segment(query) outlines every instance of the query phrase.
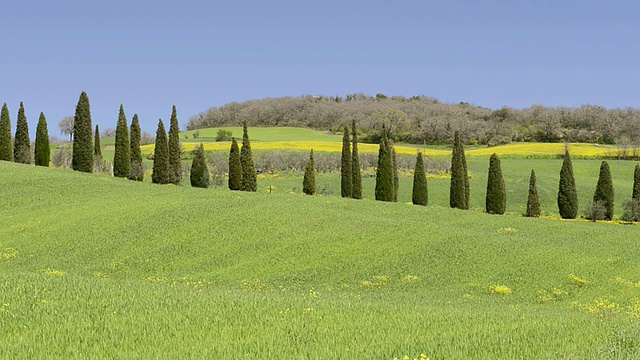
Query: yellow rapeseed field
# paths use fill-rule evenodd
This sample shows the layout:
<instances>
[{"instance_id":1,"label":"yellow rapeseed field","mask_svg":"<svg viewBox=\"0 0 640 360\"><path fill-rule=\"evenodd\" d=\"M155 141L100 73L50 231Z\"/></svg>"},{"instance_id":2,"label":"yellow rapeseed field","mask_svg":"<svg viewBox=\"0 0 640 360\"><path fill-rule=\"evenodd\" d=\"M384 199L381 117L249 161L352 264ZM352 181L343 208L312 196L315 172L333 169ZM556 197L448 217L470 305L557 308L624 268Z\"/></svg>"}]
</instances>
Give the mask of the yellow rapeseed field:
<instances>
[{"instance_id":1,"label":"yellow rapeseed field","mask_svg":"<svg viewBox=\"0 0 640 360\"><path fill-rule=\"evenodd\" d=\"M465 151L468 156L488 156L494 153L501 155L519 155L526 156L535 155L546 156L561 155L564 151L564 144L558 143L514 143L495 147L470 148ZM255 141L250 144L253 150L269 151L286 150L308 151L312 149L317 152L324 152L337 153L341 152L342 143L318 141L283 141L265 142ZM614 154L616 151L616 147L595 144L573 143L568 146L572 156L596 157ZM447 149L425 149L420 146L395 145L396 154L407 155L415 155L420 150L427 156L449 156L452 152ZM204 147L205 151L211 151L230 150L230 142L205 142ZM357 145L360 153L378 153L379 144L366 144L362 143ZM182 144L184 151L191 151L200 143L186 142ZM152 152L155 145L146 145L141 147L142 152Z\"/></svg>"}]
</instances>

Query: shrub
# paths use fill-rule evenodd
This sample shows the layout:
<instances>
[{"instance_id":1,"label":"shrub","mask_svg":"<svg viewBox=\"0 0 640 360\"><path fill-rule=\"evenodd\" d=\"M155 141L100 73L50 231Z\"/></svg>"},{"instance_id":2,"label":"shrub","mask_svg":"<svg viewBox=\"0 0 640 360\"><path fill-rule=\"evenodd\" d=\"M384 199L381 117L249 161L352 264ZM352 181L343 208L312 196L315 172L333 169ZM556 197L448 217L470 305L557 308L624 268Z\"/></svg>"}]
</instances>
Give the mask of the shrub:
<instances>
[{"instance_id":1,"label":"shrub","mask_svg":"<svg viewBox=\"0 0 640 360\"><path fill-rule=\"evenodd\" d=\"M233 133L230 130L220 129L217 133L215 140L218 141L231 141ZM199 137L199 132L195 132L197 133L194 133L194 138Z\"/></svg>"},{"instance_id":2,"label":"shrub","mask_svg":"<svg viewBox=\"0 0 640 360\"><path fill-rule=\"evenodd\" d=\"M640 221L640 199L632 199L624 202L623 205L623 213L620 218L624 221L636 222Z\"/></svg>"},{"instance_id":3,"label":"shrub","mask_svg":"<svg viewBox=\"0 0 640 360\"><path fill-rule=\"evenodd\" d=\"M586 206L584 211L584 215L585 219L594 221L601 220L609 220L607 217L607 210L606 205L604 201L590 201Z\"/></svg>"}]
</instances>

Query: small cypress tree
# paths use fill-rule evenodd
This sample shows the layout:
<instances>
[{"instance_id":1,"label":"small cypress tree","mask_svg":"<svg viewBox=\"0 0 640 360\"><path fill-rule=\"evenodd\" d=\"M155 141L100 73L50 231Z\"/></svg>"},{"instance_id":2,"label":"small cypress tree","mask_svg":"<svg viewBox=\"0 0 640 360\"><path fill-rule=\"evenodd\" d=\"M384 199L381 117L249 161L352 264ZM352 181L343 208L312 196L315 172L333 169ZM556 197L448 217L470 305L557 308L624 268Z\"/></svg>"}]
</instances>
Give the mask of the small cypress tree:
<instances>
[{"instance_id":1,"label":"small cypress tree","mask_svg":"<svg viewBox=\"0 0 640 360\"><path fill-rule=\"evenodd\" d=\"M530 177L528 198L527 202L527 206L525 214L526 217L539 217L541 213L540 206L539 198L537 190L536 179L535 171L532 169Z\"/></svg>"},{"instance_id":2,"label":"small cypress tree","mask_svg":"<svg viewBox=\"0 0 640 360\"><path fill-rule=\"evenodd\" d=\"M490 163L488 177L486 197L486 212L490 214L504 214L506 207L506 193L504 180L502 174L500 160L497 154L493 153L490 158Z\"/></svg>"},{"instance_id":3,"label":"small cypress tree","mask_svg":"<svg viewBox=\"0 0 640 360\"><path fill-rule=\"evenodd\" d=\"M389 144L391 155L392 162L393 178L393 202L398 202L398 196L399 178L398 171L396 154L393 140L389 140Z\"/></svg>"},{"instance_id":4,"label":"small cypress tree","mask_svg":"<svg viewBox=\"0 0 640 360\"><path fill-rule=\"evenodd\" d=\"M28 164L32 163L32 158L29 134L28 129L28 125L23 104L21 101L18 113L15 137L13 158L16 163Z\"/></svg>"},{"instance_id":5,"label":"small cypress tree","mask_svg":"<svg viewBox=\"0 0 640 360\"><path fill-rule=\"evenodd\" d=\"M114 157L113 168L114 177L128 178L131 174L131 163L130 148L128 128L127 120L124 111L123 105L121 105L119 111L119 115L116 128Z\"/></svg>"},{"instance_id":6,"label":"small cypress tree","mask_svg":"<svg viewBox=\"0 0 640 360\"><path fill-rule=\"evenodd\" d=\"M426 206L428 203L428 189L427 184L426 173L422 155L422 153L418 151L416 162L413 180L412 200L412 204Z\"/></svg>"},{"instance_id":7,"label":"small cypress tree","mask_svg":"<svg viewBox=\"0 0 640 360\"><path fill-rule=\"evenodd\" d=\"M303 192L308 195L316 195L315 175L314 160L313 153L313 149L311 149L310 154L309 160L306 166L303 181Z\"/></svg>"},{"instance_id":8,"label":"small cypress tree","mask_svg":"<svg viewBox=\"0 0 640 360\"><path fill-rule=\"evenodd\" d=\"M45 115L41 111L39 119L36 130L35 151L35 166L41 166L48 167L50 159L50 150L49 137Z\"/></svg>"},{"instance_id":9,"label":"small cypress tree","mask_svg":"<svg viewBox=\"0 0 640 360\"><path fill-rule=\"evenodd\" d=\"M351 152L348 127L344 126L344 133L342 142L341 165L341 193L342 197L352 197L352 176L351 172L353 164L351 158Z\"/></svg>"},{"instance_id":10,"label":"small cypress tree","mask_svg":"<svg viewBox=\"0 0 640 360\"><path fill-rule=\"evenodd\" d=\"M351 193L353 199L362 199L362 182L360 165L358 149L358 145L356 124L355 120L352 120L352 155L351 157L352 161L352 165L351 169L352 173L352 195Z\"/></svg>"},{"instance_id":11,"label":"small cypress tree","mask_svg":"<svg viewBox=\"0 0 640 360\"><path fill-rule=\"evenodd\" d=\"M640 200L640 165L636 164L634 171L634 181L633 186L632 199L636 200Z\"/></svg>"},{"instance_id":12,"label":"small cypress tree","mask_svg":"<svg viewBox=\"0 0 640 360\"><path fill-rule=\"evenodd\" d=\"M141 131L139 123L138 115L134 114L130 128L130 166L131 172L129 178L131 180L139 181L143 181L144 177L144 170L142 157L140 148L141 136Z\"/></svg>"},{"instance_id":13,"label":"small cypress tree","mask_svg":"<svg viewBox=\"0 0 640 360\"><path fill-rule=\"evenodd\" d=\"M578 201L576 188L571 159L568 151L566 149L560 175L559 188L557 200L560 216L564 219L575 219L578 211Z\"/></svg>"},{"instance_id":14,"label":"small cypress tree","mask_svg":"<svg viewBox=\"0 0 640 360\"><path fill-rule=\"evenodd\" d=\"M252 155L246 122L243 125L243 141L241 150L240 154L242 169L242 182L241 191L257 192L257 177Z\"/></svg>"},{"instance_id":15,"label":"small cypress tree","mask_svg":"<svg viewBox=\"0 0 640 360\"><path fill-rule=\"evenodd\" d=\"M191 187L207 188L209 185L209 174L205 158L203 144L201 143L194 151L194 157L191 168L190 177Z\"/></svg>"},{"instance_id":16,"label":"small cypress tree","mask_svg":"<svg viewBox=\"0 0 640 360\"><path fill-rule=\"evenodd\" d=\"M242 189L242 170L243 170L241 161L240 150L237 142L234 136L232 140L230 152L229 157L229 176L228 183L229 189L234 191Z\"/></svg>"},{"instance_id":17,"label":"small cypress tree","mask_svg":"<svg viewBox=\"0 0 640 360\"><path fill-rule=\"evenodd\" d=\"M593 203L599 203L603 204L604 208L604 216L605 220L610 220L613 218L614 206L614 192L610 170L609 164L605 161L602 161L600 168L599 177L595 192L593 198Z\"/></svg>"},{"instance_id":18,"label":"small cypress tree","mask_svg":"<svg viewBox=\"0 0 640 360\"><path fill-rule=\"evenodd\" d=\"M94 157L99 158L101 159L102 157L100 140L100 136L99 127L97 123L95 128L94 143Z\"/></svg>"},{"instance_id":19,"label":"small cypress tree","mask_svg":"<svg viewBox=\"0 0 640 360\"><path fill-rule=\"evenodd\" d=\"M10 114L6 103L4 103L1 110L0 115L0 160L9 161L13 161L13 148L11 130Z\"/></svg>"},{"instance_id":20,"label":"small cypress tree","mask_svg":"<svg viewBox=\"0 0 640 360\"><path fill-rule=\"evenodd\" d=\"M393 168L391 151L385 126L383 123L382 136L379 149L378 160L378 164L376 172L375 196L375 200L392 202L394 197Z\"/></svg>"},{"instance_id":21,"label":"small cypress tree","mask_svg":"<svg viewBox=\"0 0 640 360\"><path fill-rule=\"evenodd\" d=\"M168 146L167 135L162 120L159 120L156 136L154 152L152 182L158 184L169 184L168 165Z\"/></svg>"},{"instance_id":22,"label":"small cypress tree","mask_svg":"<svg viewBox=\"0 0 640 360\"><path fill-rule=\"evenodd\" d=\"M454 141L452 154L451 167L450 196L450 208L469 209L469 189L467 165L463 146L461 141L459 132L457 130L454 135Z\"/></svg>"},{"instance_id":23,"label":"small cypress tree","mask_svg":"<svg viewBox=\"0 0 640 360\"><path fill-rule=\"evenodd\" d=\"M177 185L181 182L182 169L181 168L181 151L179 139L179 126L177 116L176 106L174 104L172 111L170 122L170 127L168 137L168 147L169 179L169 183Z\"/></svg>"},{"instance_id":24,"label":"small cypress tree","mask_svg":"<svg viewBox=\"0 0 640 360\"><path fill-rule=\"evenodd\" d=\"M94 163L93 150L93 138L90 105L87 94L83 91L80 96L76 109L74 120L73 141L73 149L72 166L73 170L90 173L93 172Z\"/></svg>"}]
</instances>

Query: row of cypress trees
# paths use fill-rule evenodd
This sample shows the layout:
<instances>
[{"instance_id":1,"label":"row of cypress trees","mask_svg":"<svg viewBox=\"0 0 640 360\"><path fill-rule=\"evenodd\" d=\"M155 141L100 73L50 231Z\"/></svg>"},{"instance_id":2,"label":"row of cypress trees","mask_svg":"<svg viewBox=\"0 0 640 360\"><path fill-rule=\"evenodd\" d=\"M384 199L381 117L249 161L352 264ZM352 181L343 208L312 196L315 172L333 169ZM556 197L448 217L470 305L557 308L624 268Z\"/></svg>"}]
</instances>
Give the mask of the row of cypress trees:
<instances>
[{"instance_id":1,"label":"row of cypress trees","mask_svg":"<svg viewBox=\"0 0 640 360\"><path fill-rule=\"evenodd\" d=\"M9 161L13 161L17 163L29 164L33 163L37 166L49 167L50 151L49 137L46 120L44 113L40 113L36 131L36 137L33 156L32 156L28 125L23 103L21 102L19 106L16 127L15 137L12 142L11 129L11 122L8 107L5 102L0 111L0 160Z\"/></svg>"},{"instance_id":2,"label":"row of cypress trees","mask_svg":"<svg viewBox=\"0 0 640 360\"><path fill-rule=\"evenodd\" d=\"M344 131L342 144L341 167L341 196L346 198L361 199L362 197L362 182L360 164L359 159L358 146L357 129L355 120L352 120L351 135L351 143L349 137L349 130L347 126L344 127Z\"/></svg>"}]
</instances>

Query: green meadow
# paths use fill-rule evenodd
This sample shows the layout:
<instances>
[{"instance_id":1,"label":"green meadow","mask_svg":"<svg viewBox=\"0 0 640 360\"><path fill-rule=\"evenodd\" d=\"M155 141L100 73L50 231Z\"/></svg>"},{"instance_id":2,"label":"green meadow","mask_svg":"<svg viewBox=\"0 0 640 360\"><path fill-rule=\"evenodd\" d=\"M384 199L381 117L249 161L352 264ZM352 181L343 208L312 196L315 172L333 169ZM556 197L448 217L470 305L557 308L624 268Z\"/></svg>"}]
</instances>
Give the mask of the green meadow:
<instances>
[{"instance_id":1,"label":"green meadow","mask_svg":"<svg viewBox=\"0 0 640 360\"><path fill-rule=\"evenodd\" d=\"M257 193L230 192L224 184L207 189L133 182L104 175L0 162L0 348L0 358L64 359L199 358L373 359L487 359L634 359L640 357L640 277L638 227L617 222L558 221L556 198L561 160L550 157L530 159L519 156L503 156L502 167L507 189L507 216L488 215L483 212L489 156L467 156L471 178L471 211L461 211L448 208L449 179L439 176L429 177L429 207L410 206L412 174L408 171L400 176L399 204L372 201L375 181L370 170L363 172L363 200L340 199L339 173L317 174L318 197L302 195L302 173L260 174ZM580 205L579 215L593 195L601 160L585 158L573 160ZM634 161L610 161L616 196L615 218L621 217L623 201L631 197ZM526 202L530 169L536 169L543 219L522 218ZM273 133L270 141L283 141Z\"/></svg>"}]
</instances>

